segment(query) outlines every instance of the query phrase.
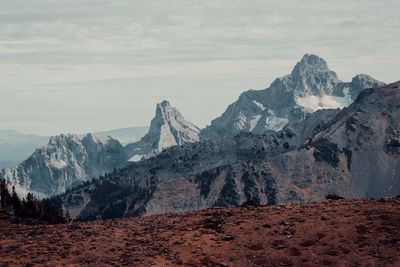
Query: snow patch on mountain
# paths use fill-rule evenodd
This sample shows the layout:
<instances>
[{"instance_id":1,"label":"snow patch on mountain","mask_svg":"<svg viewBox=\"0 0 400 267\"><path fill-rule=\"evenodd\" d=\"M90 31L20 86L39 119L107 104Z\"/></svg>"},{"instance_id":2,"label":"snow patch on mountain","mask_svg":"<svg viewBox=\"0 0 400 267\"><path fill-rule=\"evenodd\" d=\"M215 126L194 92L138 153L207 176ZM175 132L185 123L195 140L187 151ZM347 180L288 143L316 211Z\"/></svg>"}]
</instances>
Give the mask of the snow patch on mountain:
<instances>
[{"instance_id":1,"label":"snow patch on mountain","mask_svg":"<svg viewBox=\"0 0 400 267\"><path fill-rule=\"evenodd\" d=\"M143 160L143 155L135 155L128 160L130 162L137 162L141 160L142 158Z\"/></svg>"},{"instance_id":2,"label":"snow patch on mountain","mask_svg":"<svg viewBox=\"0 0 400 267\"><path fill-rule=\"evenodd\" d=\"M278 131L284 127L289 121L287 118L277 117L274 111L270 110L268 110L268 115L265 122L266 122L265 127L267 130Z\"/></svg>"},{"instance_id":3,"label":"snow patch on mountain","mask_svg":"<svg viewBox=\"0 0 400 267\"><path fill-rule=\"evenodd\" d=\"M263 111L267 108L262 104L258 102L255 100L253 100L253 103Z\"/></svg>"},{"instance_id":4,"label":"snow patch on mountain","mask_svg":"<svg viewBox=\"0 0 400 267\"><path fill-rule=\"evenodd\" d=\"M245 115L244 115L242 111L240 111L235 121L234 120L234 124L236 128L241 130L246 128L247 119Z\"/></svg>"},{"instance_id":5,"label":"snow patch on mountain","mask_svg":"<svg viewBox=\"0 0 400 267\"><path fill-rule=\"evenodd\" d=\"M296 99L296 103L300 106L311 112L314 112L321 109L334 109L339 108L341 109L351 104L351 99L344 97L338 97L327 95L320 97L312 95L304 97L300 98L300 97Z\"/></svg>"},{"instance_id":6,"label":"snow patch on mountain","mask_svg":"<svg viewBox=\"0 0 400 267\"><path fill-rule=\"evenodd\" d=\"M209 139L233 137L243 131L250 131L256 133L263 133L281 130L286 124L293 124L303 120L317 110L343 108L349 106L364 89L383 85L385 83L380 82L365 74L360 74L354 77L351 82L343 82L338 78L336 73L330 70L325 60L315 55L306 54L295 66L290 74L277 79L267 88L263 90L249 90L241 94L236 102L232 103L221 116L213 120L210 125L201 131L200 136L203 140ZM260 114L261 118L254 127L255 120ZM272 109L273 114L269 114Z\"/></svg>"},{"instance_id":7,"label":"snow patch on mountain","mask_svg":"<svg viewBox=\"0 0 400 267\"><path fill-rule=\"evenodd\" d=\"M252 131L256 126L258 122L262 116L260 115L255 115L255 117L254 115L250 121L249 120L250 127L249 131Z\"/></svg>"}]
</instances>

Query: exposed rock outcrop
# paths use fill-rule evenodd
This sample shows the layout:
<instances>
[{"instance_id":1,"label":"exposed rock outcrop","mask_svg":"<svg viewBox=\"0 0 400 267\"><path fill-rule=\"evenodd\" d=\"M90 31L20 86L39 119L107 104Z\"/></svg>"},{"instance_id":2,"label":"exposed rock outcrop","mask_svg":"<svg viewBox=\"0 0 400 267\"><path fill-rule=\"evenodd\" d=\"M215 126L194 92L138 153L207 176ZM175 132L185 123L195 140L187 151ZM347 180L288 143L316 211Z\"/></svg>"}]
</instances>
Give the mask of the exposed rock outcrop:
<instances>
[{"instance_id":1,"label":"exposed rock outcrop","mask_svg":"<svg viewBox=\"0 0 400 267\"><path fill-rule=\"evenodd\" d=\"M157 104L155 117L152 119L149 131L140 141L129 145L126 148L127 153L130 157L131 161L135 161L156 155L164 149L173 146L200 141L198 135L200 130L197 126L185 120L181 113L174 107L172 107L168 101L164 101L158 104Z\"/></svg>"},{"instance_id":2,"label":"exposed rock outcrop","mask_svg":"<svg viewBox=\"0 0 400 267\"><path fill-rule=\"evenodd\" d=\"M70 134L51 137L47 145L38 149L27 159L13 168L3 169L0 173L0 178L4 178L10 184L16 187L18 192L24 193L29 191L40 197L45 197L62 193L71 187L110 171L124 163L127 159L123 146L116 140L109 137L87 134L82 140L76 135Z\"/></svg>"},{"instance_id":3,"label":"exposed rock outcrop","mask_svg":"<svg viewBox=\"0 0 400 267\"><path fill-rule=\"evenodd\" d=\"M131 165L92 183L78 188L58 198L65 209L69 210L72 215L84 219L124 217L158 213L188 211L218 206L232 206L239 205L251 197L256 204L278 204L282 203L320 200L329 194L336 194L345 198L390 196L400 193L400 158L397 153L398 144L397 140L400 127L400 82L386 86L364 90L352 105L342 111L336 110L323 110L314 114L303 122L285 128L277 133L260 135L249 133L242 133L231 139L216 139L167 148L157 156Z\"/></svg>"},{"instance_id":4,"label":"exposed rock outcrop","mask_svg":"<svg viewBox=\"0 0 400 267\"><path fill-rule=\"evenodd\" d=\"M384 84L367 75L361 74L354 77L351 82L344 82L340 81L335 72L330 70L325 60L315 55L310 55L306 54L296 65L290 74L277 79L271 84L269 88L262 90L250 90L242 93L237 101L230 105L222 115L211 122L211 124L201 131L200 136L201 139L223 138L232 137L240 132L267 133L281 130L285 126L304 120L309 115L319 109L331 109L342 108L350 105L362 90Z\"/></svg>"}]
</instances>

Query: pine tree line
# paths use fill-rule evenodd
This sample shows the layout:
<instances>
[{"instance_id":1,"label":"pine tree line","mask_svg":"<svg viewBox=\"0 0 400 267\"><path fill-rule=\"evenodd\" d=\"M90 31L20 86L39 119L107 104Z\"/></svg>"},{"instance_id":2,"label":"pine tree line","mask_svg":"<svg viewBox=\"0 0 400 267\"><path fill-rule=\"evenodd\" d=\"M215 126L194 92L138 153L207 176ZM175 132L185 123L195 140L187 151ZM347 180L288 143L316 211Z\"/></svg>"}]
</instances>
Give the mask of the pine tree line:
<instances>
[{"instance_id":1,"label":"pine tree line","mask_svg":"<svg viewBox=\"0 0 400 267\"><path fill-rule=\"evenodd\" d=\"M26 197L21 200L17 194L13 185L11 192L11 194L8 189L8 185L4 180L0 180L0 211L7 214L17 216L15 217L30 219L35 219L47 222L51 224L64 223L70 220L68 215L64 217L58 208L49 200L37 200L32 193L28 193Z\"/></svg>"}]
</instances>

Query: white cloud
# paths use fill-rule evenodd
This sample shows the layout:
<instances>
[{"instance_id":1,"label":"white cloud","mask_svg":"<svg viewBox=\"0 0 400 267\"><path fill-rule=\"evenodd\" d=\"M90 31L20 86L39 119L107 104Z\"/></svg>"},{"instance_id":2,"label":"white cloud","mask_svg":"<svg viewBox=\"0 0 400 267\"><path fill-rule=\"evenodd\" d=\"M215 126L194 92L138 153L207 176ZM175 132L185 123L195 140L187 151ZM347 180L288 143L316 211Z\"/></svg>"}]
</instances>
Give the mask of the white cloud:
<instances>
[{"instance_id":1,"label":"white cloud","mask_svg":"<svg viewBox=\"0 0 400 267\"><path fill-rule=\"evenodd\" d=\"M33 49L23 48L12 48L0 46L0 54L20 54L29 53L33 51Z\"/></svg>"}]
</instances>

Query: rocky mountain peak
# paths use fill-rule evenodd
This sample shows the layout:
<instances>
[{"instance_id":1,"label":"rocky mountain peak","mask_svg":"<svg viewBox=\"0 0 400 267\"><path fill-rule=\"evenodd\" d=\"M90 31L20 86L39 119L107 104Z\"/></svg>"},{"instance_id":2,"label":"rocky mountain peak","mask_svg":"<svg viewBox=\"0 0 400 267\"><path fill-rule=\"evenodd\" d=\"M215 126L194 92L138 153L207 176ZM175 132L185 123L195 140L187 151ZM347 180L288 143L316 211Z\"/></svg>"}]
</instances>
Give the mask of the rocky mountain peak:
<instances>
[{"instance_id":1,"label":"rocky mountain peak","mask_svg":"<svg viewBox=\"0 0 400 267\"><path fill-rule=\"evenodd\" d=\"M143 157L147 158L155 155L159 153L164 149L176 145L182 145L186 143L196 142L199 141L199 136L200 129L193 124L185 120L183 116L175 107L171 106L168 101L165 100L157 104L155 117L152 119L149 131L139 142L128 145L126 148L127 153L133 162Z\"/></svg>"},{"instance_id":2,"label":"rocky mountain peak","mask_svg":"<svg viewBox=\"0 0 400 267\"><path fill-rule=\"evenodd\" d=\"M322 96L326 94L332 94L334 89L337 84L341 83L337 76L337 74L329 69L326 61L318 56L306 54L295 66L292 71L291 75L286 79L286 83L287 87L293 89L294 95L302 97L310 95Z\"/></svg>"},{"instance_id":3,"label":"rocky mountain peak","mask_svg":"<svg viewBox=\"0 0 400 267\"><path fill-rule=\"evenodd\" d=\"M327 62L323 59L315 55L311 54L305 54L299 62L297 63L291 73L295 75L299 74L312 70L322 72L326 71L324 72L330 71L328 67Z\"/></svg>"},{"instance_id":4,"label":"rocky mountain peak","mask_svg":"<svg viewBox=\"0 0 400 267\"><path fill-rule=\"evenodd\" d=\"M47 144L51 145L68 144L66 143L72 142L77 143L75 142L80 142L79 137L75 134L61 134L59 135L50 137L49 139L49 143Z\"/></svg>"},{"instance_id":5,"label":"rocky mountain peak","mask_svg":"<svg viewBox=\"0 0 400 267\"><path fill-rule=\"evenodd\" d=\"M171 120L175 120L184 121L184 119L182 115L176 108L171 106L169 102L165 100L157 104L156 113L155 117L153 118L152 123L151 125L155 124L157 130L159 128L157 124L161 123L160 122L164 124ZM150 131L152 127L150 125Z\"/></svg>"},{"instance_id":6,"label":"rocky mountain peak","mask_svg":"<svg viewBox=\"0 0 400 267\"><path fill-rule=\"evenodd\" d=\"M384 85L384 83L378 81L372 78L370 75L366 74L359 74L352 78L352 82L351 82L354 86L363 87L364 87L367 85L368 87L369 83L373 83L377 82L381 84L382 85Z\"/></svg>"},{"instance_id":7,"label":"rocky mountain peak","mask_svg":"<svg viewBox=\"0 0 400 267\"><path fill-rule=\"evenodd\" d=\"M56 194L61 193L75 185L121 166L128 160L123 146L116 140L109 137L87 134L81 141L76 134L61 134L61 135L50 137L48 144L38 149L26 160L14 167L0 170L0 178L4 178L8 183L16 187L18 193L24 194L28 191L32 192L39 197L47 197Z\"/></svg>"},{"instance_id":8,"label":"rocky mountain peak","mask_svg":"<svg viewBox=\"0 0 400 267\"><path fill-rule=\"evenodd\" d=\"M152 119L149 132L146 136L143 137L143 140L152 144L154 149L160 151L168 147L175 145L180 145L189 142L194 142L199 140L198 135L200 131L198 127L191 123L185 120L182 114L174 107L172 107L168 101L165 100L157 104L156 114L154 118Z\"/></svg>"},{"instance_id":9,"label":"rocky mountain peak","mask_svg":"<svg viewBox=\"0 0 400 267\"><path fill-rule=\"evenodd\" d=\"M350 84L351 84L349 92L351 97L351 99L355 99L365 88L369 88L373 87L382 86L384 85L384 83L374 79L369 75L367 74L359 74L354 77L353 78Z\"/></svg>"},{"instance_id":10,"label":"rocky mountain peak","mask_svg":"<svg viewBox=\"0 0 400 267\"><path fill-rule=\"evenodd\" d=\"M157 104L157 106L160 106L162 108L166 108L171 106L169 101L165 100L163 100L163 101Z\"/></svg>"},{"instance_id":11,"label":"rocky mountain peak","mask_svg":"<svg viewBox=\"0 0 400 267\"><path fill-rule=\"evenodd\" d=\"M330 70L325 60L315 55L309 54L305 54L302 58L295 66L290 74L276 79L268 88L261 90L250 90L242 93L237 101L230 105L222 115L212 121L210 126L208 126L202 131L200 135L202 139L222 138L231 137L241 132L246 131L257 133L266 133L281 130L285 125L289 125L300 121L306 118L314 111L322 109L334 109L347 107L364 89L383 85L384 83L375 80L368 75L362 74L358 75L350 82L342 82L334 71Z\"/></svg>"},{"instance_id":12,"label":"rocky mountain peak","mask_svg":"<svg viewBox=\"0 0 400 267\"><path fill-rule=\"evenodd\" d=\"M82 138L82 142L85 143L89 142L92 143L100 145L104 145L108 143L108 142L113 139L108 136L100 136L93 133L89 133L84 137Z\"/></svg>"}]
</instances>

